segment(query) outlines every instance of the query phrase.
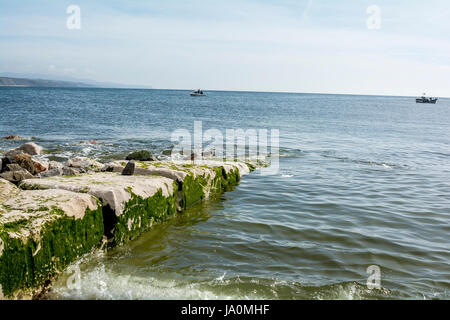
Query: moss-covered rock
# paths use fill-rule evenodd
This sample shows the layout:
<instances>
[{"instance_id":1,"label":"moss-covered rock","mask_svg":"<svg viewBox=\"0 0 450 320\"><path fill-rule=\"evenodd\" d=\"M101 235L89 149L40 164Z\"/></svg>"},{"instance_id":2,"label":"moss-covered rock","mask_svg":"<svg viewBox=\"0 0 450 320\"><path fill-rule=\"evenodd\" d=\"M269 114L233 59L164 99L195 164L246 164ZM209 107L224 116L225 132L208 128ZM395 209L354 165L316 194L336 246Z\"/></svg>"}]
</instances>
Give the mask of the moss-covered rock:
<instances>
[{"instance_id":1,"label":"moss-covered rock","mask_svg":"<svg viewBox=\"0 0 450 320\"><path fill-rule=\"evenodd\" d=\"M165 177L153 176L124 176L117 173L103 172L105 173L93 173L72 177L55 177L23 181L20 187L24 189L59 189L92 195L101 200L103 207L104 222L106 235L115 244L134 238L139 234L151 227L154 221L158 221L175 212L177 208L178 185L176 181Z\"/></svg>"},{"instance_id":2,"label":"moss-covered rock","mask_svg":"<svg viewBox=\"0 0 450 320\"><path fill-rule=\"evenodd\" d=\"M104 232L102 209L97 199L89 195L79 194L62 190L48 190L20 191L2 181L0 185L1 190L9 190L9 199L1 198L0 216L0 297L13 298L31 298L42 290L46 283L69 264L101 243Z\"/></svg>"},{"instance_id":3,"label":"moss-covered rock","mask_svg":"<svg viewBox=\"0 0 450 320\"><path fill-rule=\"evenodd\" d=\"M178 206L179 210L185 209L202 200L209 197L210 195L232 190L240 181L241 176L248 174L250 172L249 168L246 164L239 162L229 162L205 160L206 161L197 161L194 163L191 161L182 161L172 162L164 161L154 162L136 161L135 174L144 175L154 175L163 176L174 180L178 182L181 194L179 200ZM105 166L109 171L116 172L121 172L126 164L124 161L115 161Z\"/></svg>"},{"instance_id":4,"label":"moss-covered rock","mask_svg":"<svg viewBox=\"0 0 450 320\"><path fill-rule=\"evenodd\" d=\"M252 168L246 164L238 162L205 161L197 162L159 162L137 161L134 176L125 176L120 174L127 162L123 161L109 164L102 169L109 172L92 172L87 174L72 176L59 176L21 181L20 190L9 182L0 179L0 297L15 298L28 297L42 289L45 283L81 255L91 250L100 244L105 235L110 245L116 245L135 238L147 230L154 224L214 194L218 194L232 189L238 184L242 176L249 173Z\"/></svg>"},{"instance_id":5,"label":"moss-covered rock","mask_svg":"<svg viewBox=\"0 0 450 320\"><path fill-rule=\"evenodd\" d=\"M114 245L116 245L135 238L150 228L153 224L164 220L171 215L176 214L177 210L177 193L173 192L168 195L164 195L163 190L159 189L155 194L149 197L145 198L134 193L132 189L130 189L131 198L125 205L124 209L121 215L117 216L117 219L115 223L112 227L111 233ZM172 190L177 191L177 182L173 182Z\"/></svg>"},{"instance_id":6,"label":"moss-covered rock","mask_svg":"<svg viewBox=\"0 0 450 320\"><path fill-rule=\"evenodd\" d=\"M148 161L153 161L154 159L154 157L149 151L145 150L138 150L129 154L126 158L126 160Z\"/></svg>"}]
</instances>

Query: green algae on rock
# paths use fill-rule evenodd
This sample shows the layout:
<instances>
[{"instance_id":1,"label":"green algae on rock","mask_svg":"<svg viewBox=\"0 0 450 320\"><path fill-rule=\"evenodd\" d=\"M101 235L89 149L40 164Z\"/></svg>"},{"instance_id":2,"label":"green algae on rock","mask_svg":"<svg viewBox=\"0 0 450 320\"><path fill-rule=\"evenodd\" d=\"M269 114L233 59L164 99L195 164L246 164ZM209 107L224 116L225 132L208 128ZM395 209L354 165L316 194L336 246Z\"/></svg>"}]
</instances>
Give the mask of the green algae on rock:
<instances>
[{"instance_id":1,"label":"green algae on rock","mask_svg":"<svg viewBox=\"0 0 450 320\"><path fill-rule=\"evenodd\" d=\"M116 245L135 238L151 227L153 223L162 221L171 215L176 214L177 210L177 196L174 191L171 195L165 196L161 188L152 196L145 198L136 194L130 189L131 196L130 200L126 203L122 214L118 216L116 221L112 228L111 233L113 244ZM173 190L176 190L176 182L173 182Z\"/></svg>"},{"instance_id":2,"label":"green algae on rock","mask_svg":"<svg viewBox=\"0 0 450 320\"><path fill-rule=\"evenodd\" d=\"M149 151L145 150L136 150L128 155L126 158L126 160L130 160L149 161L153 161L154 159L154 157Z\"/></svg>"},{"instance_id":3,"label":"green algae on rock","mask_svg":"<svg viewBox=\"0 0 450 320\"><path fill-rule=\"evenodd\" d=\"M209 197L210 195L232 190L232 188L238 184L242 176L250 173L250 168L247 164L240 162L228 162L208 160L194 162L188 161L182 161L172 162L164 161L156 162L136 161L135 174L144 175L157 175L167 177L178 182L181 195L179 203L179 209L185 209L200 201ZM105 166L106 171L121 172L126 164L124 161L114 161Z\"/></svg>"},{"instance_id":4,"label":"green algae on rock","mask_svg":"<svg viewBox=\"0 0 450 320\"><path fill-rule=\"evenodd\" d=\"M47 282L57 275L57 273L81 256L101 244L104 231L101 207L97 199L89 195L75 193L62 190L45 190L21 191L11 184L0 180L0 188L3 194L8 193L8 198L1 197L2 204L0 210L0 297L13 298L31 298L40 293Z\"/></svg>"},{"instance_id":5,"label":"green algae on rock","mask_svg":"<svg viewBox=\"0 0 450 320\"><path fill-rule=\"evenodd\" d=\"M173 180L165 177L153 176L124 176L117 173L105 172L101 173L91 173L73 177L67 177L61 176L42 179L26 180L19 185L24 189L58 189L93 195L102 201L105 230L105 234L113 244L119 244L124 241L132 239L149 228L156 221L176 212L178 184Z\"/></svg>"}]
</instances>

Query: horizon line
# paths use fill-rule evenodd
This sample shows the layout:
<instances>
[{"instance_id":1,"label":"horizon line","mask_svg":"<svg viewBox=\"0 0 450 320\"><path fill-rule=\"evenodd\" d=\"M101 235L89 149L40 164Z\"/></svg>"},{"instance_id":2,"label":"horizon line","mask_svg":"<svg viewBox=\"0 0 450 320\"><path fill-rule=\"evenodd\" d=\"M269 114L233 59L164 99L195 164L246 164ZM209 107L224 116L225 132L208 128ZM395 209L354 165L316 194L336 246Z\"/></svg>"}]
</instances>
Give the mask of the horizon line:
<instances>
[{"instance_id":1,"label":"horizon line","mask_svg":"<svg viewBox=\"0 0 450 320\"><path fill-rule=\"evenodd\" d=\"M0 88L6 87L13 88L61 88L66 89L70 88L79 89L115 89L138 90L160 90L183 91L190 91L194 89L174 88L159 88L149 85L125 84L113 83L119 87L105 87L87 83L80 79L80 81L76 80L57 80L41 78L28 78L1 76L0 78L7 78L29 80L38 80L84 84L89 85L89 87L63 87L53 86L55 87L42 86L0 85ZM378 94L364 93L344 93L322 92L310 92L288 91L268 91L256 90L234 89L202 89L205 91L228 92L258 93L269 93L292 94L328 95L340 95L363 96L392 97L398 97L413 98L418 96L408 95L397 95L377 93ZM438 98L450 98L450 96L432 96ZM88 80L101 83L106 81Z\"/></svg>"}]
</instances>

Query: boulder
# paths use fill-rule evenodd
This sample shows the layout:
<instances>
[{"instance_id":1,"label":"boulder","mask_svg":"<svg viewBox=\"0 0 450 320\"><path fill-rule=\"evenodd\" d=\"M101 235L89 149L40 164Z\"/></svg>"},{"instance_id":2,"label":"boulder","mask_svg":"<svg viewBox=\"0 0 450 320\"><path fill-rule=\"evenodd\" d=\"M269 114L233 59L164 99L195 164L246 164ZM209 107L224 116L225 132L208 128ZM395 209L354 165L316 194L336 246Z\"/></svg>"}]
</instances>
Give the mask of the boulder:
<instances>
[{"instance_id":1,"label":"boulder","mask_svg":"<svg viewBox=\"0 0 450 320\"><path fill-rule=\"evenodd\" d=\"M50 161L48 164L48 170L60 168L58 169L62 169L64 166L64 164L56 161Z\"/></svg>"},{"instance_id":2,"label":"boulder","mask_svg":"<svg viewBox=\"0 0 450 320\"><path fill-rule=\"evenodd\" d=\"M40 177L43 178L56 176L60 176L63 175L63 169L61 168L52 168L54 169L50 169L41 173L40 172ZM71 167L70 169L72 169Z\"/></svg>"},{"instance_id":3,"label":"boulder","mask_svg":"<svg viewBox=\"0 0 450 320\"><path fill-rule=\"evenodd\" d=\"M40 155L43 149L42 147L38 145L33 142L28 142L30 143L26 143L21 146L17 148L17 150L21 150L25 153L29 154L30 155Z\"/></svg>"},{"instance_id":4,"label":"boulder","mask_svg":"<svg viewBox=\"0 0 450 320\"><path fill-rule=\"evenodd\" d=\"M20 154L16 156L15 155L14 162L16 163L21 167L28 171L32 174L34 175L47 170L48 166L42 162L31 158L32 157L28 154L24 153L25 154Z\"/></svg>"},{"instance_id":5,"label":"boulder","mask_svg":"<svg viewBox=\"0 0 450 320\"><path fill-rule=\"evenodd\" d=\"M135 162L136 161L132 160L128 162L122 172L122 175L133 175L135 170Z\"/></svg>"},{"instance_id":6,"label":"boulder","mask_svg":"<svg viewBox=\"0 0 450 320\"><path fill-rule=\"evenodd\" d=\"M28 171L33 174L35 174L34 171L34 164L31 159L31 157L30 155L25 153L23 153L16 155L13 160L15 166L19 166L19 168L22 168ZM12 165L8 165L8 167L10 166ZM10 170L13 171L15 170Z\"/></svg>"},{"instance_id":7,"label":"boulder","mask_svg":"<svg viewBox=\"0 0 450 320\"><path fill-rule=\"evenodd\" d=\"M86 171L88 171L92 170L97 171L101 170L104 166L103 164L95 160L85 157L77 157L75 158L70 159L66 162L66 166L69 167L83 169Z\"/></svg>"},{"instance_id":8,"label":"boulder","mask_svg":"<svg viewBox=\"0 0 450 320\"><path fill-rule=\"evenodd\" d=\"M155 159L155 157L149 151L145 150L138 150L129 154L126 158L126 160L148 161L154 161Z\"/></svg>"},{"instance_id":9,"label":"boulder","mask_svg":"<svg viewBox=\"0 0 450 320\"><path fill-rule=\"evenodd\" d=\"M79 175L81 173L79 169L68 167L64 167L60 170L62 170L62 175Z\"/></svg>"},{"instance_id":10,"label":"boulder","mask_svg":"<svg viewBox=\"0 0 450 320\"><path fill-rule=\"evenodd\" d=\"M27 171L23 169L15 171L6 171L0 174L0 178L2 178L6 180L14 183L18 183L23 180L36 178L33 175Z\"/></svg>"}]
</instances>

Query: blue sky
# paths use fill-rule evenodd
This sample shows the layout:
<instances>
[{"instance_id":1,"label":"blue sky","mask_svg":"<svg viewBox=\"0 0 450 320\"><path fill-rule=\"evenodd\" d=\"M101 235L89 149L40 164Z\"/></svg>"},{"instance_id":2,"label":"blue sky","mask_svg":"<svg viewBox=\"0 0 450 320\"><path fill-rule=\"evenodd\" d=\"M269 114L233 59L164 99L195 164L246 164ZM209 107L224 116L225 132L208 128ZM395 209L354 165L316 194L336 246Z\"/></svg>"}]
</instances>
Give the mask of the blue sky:
<instances>
[{"instance_id":1,"label":"blue sky","mask_svg":"<svg viewBox=\"0 0 450 320\"><path fill-rule=\"evenodd\" d=\"M201 87L207 89L371 94L420 95L423 91L436 96L450 96L450 2L442 0L421 1L309 0L252 1L248 0L205 0L125 1L121 0L95 1L74 0L68 1L32 0L10 1L0 0L0 72L33 73L47 74L62 77L87 78L93 80L152 86L156 88L188 89ZM81 8L81 30L70 30L66 28L67 7L72 4ZM381 29L367 29L367 7L377 5L381 11Z\"/></svg>"}]
</instances>

